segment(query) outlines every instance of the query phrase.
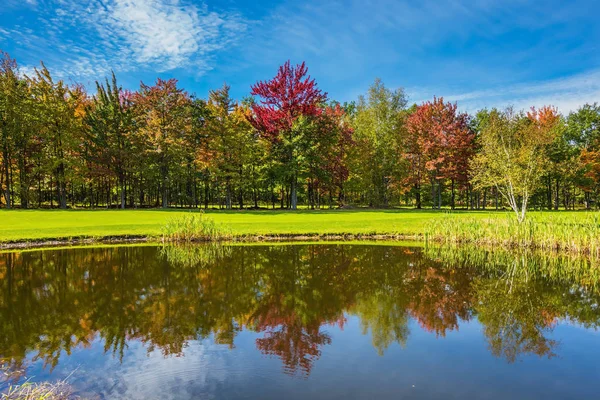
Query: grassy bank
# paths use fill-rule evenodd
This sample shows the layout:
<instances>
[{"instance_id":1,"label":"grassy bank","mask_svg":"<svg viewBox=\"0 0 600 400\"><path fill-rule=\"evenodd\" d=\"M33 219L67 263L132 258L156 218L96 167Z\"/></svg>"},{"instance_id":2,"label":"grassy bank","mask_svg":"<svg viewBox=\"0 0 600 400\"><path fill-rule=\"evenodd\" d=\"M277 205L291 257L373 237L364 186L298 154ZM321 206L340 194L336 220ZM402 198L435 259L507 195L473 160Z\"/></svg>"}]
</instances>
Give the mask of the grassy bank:
<instances>
[{"instance_id":1,"label":"grassy bank","mask_svg":"<svg viewBox=\"0 0 600 400\"><path fill-rule=\"evenodd\" d=\"M585 255L600 259L600 212L591 212L574 215L555 213L541 213L529 215L526 221L519 223L511 216L488 216L484 218L473 218L469 216L462 218L454 218L445 215L435 219L426 229L428 239L441 243L462 244L509 249L537 249L547 251Z\"/></svg>"},{"instance_id":2,"label":"grassy bank","mask_svg":"<svg viewBox=\"0 0 600 400\"><path fill-rule=\"evenodd\" d=\"M430 230L434 220L481 221L498 218L510 218L510 214L503 212L454 212L450 214L429 210L367 210L265 211L230 211L210 210L205 214L216 223L227 227L229 233L232 237L249 236L280 236L347 235L386 235L419 236ZM0 210L0 242L9 242L79 238L134 237L160 237L164 232L164 228L170 220L189 213L189 211L171 210L99 210L95 211L77 210L62 211L56 210ZM586 221L590 214L585 212L538 212L530 215L540 221L550 221L557 214L564 221L575 224Z\"/></svg>"},{"instance_id":3,"label":"grassy bank","mask_svg":"<svg viewBox=\"0 0 600 400\"><path fill-rule=\"evenodd\" d=\"M422 233L428 221L441 213L432 211L396 210L354 210L290 211L227 211L209 210L206 214L217 223L228 225L233 236L256 235L300 235L323 234L381 234L400 233L410 235L417 235ZM100 210L96 211L22 210L0 210L0 242L64 238L126 236L161 236L163 226L171 219L190 212L174 210Z\"/></svg>"}]
</instances>

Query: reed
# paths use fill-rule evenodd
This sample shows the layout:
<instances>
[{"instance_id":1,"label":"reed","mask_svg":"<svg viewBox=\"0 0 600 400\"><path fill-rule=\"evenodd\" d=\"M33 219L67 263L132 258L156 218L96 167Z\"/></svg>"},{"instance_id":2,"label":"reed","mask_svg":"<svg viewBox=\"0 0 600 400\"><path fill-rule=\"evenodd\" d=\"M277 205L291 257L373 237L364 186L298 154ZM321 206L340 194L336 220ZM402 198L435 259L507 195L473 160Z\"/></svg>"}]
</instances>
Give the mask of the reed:
<instances>
[{"instance_id":1,"label":"reed","mask_svg":"<svg viewBox=\"0 0 600 400\"><path fill-rule=\"evenodd\" d=\"M600 214L591 212L575 220L558 214L537 214L520 223L510 216L492 216L488 218L457 218L450 214L432 221L425 233L427 240L440 243L469 244L498 247L509 249L519 248L536 249L585 255L600 259Z\"/></svg>"},{"instance_id":2,"label":"reed","mask_svg":"<svg viewBox=\"0 0 600 400\"><path fill-rule=\"evenodd\" d=\"M4 400L65 400L78 398L72 395L72 388L66 383L61 381L54 383L45 382L39 383L26 382L19 385L9 386L6 391L0 394L0 398Z\"/></svg>"},{"instance_id":3,"label":"reed","mask_svg":"<svg viewBox=\"0 0 600 400\"><path fill-rule=\"evenodd\" d=\"M212 218L208 217L202 212L191 212L184 214L178 215L168 220L161 230L162 238L163 242L202 242L226 240L232 238L231 229L221 224L215 222Z\"/></svg>"},{"instance_id":4,"label":"reed","mask_svg":"<svg viewBox=\"0 0 600 400\"><path fill-rule=\"evenodd\" d=\"M0 392L0 399L5 400L69 400L80 399L74 393L73 388L68 384L66 379L55 382L33 382L29 379L25 379L22 383L7 383L13 381L17 382L22 376L22 371L16 371L5 364L0 364L0 388L4 380L7 384Z\"/></svg>"}]
</instances>

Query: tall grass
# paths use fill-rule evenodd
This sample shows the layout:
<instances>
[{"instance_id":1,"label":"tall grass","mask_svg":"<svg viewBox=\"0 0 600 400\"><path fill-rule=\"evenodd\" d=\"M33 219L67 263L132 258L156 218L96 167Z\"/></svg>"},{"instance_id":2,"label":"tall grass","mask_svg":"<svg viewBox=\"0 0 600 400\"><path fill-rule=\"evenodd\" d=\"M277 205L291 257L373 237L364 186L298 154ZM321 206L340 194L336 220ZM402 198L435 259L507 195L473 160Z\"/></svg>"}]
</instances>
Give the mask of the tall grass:
<instances>
[{"instance_id":1,"label":"tall grass","mask_svg":"<svg viewBox=\"0 0 600 400\"><path fill-rule=\"evenodd\" d=\"M539 214L529 217L526 221L519 223L511 216L493 216L489 218L458 218L454 215L450 214L432 221L425 233L427 240L442 243L467 244L501 247L506 249L523 248L565 252L591 256L595 258L600 258L600 214L591 212L576 220L571 217L554 214Z\"/></svg>"},{"instance_id":2,"label":"tall grass","mask_svg":"<svg viewBox=\"0 0 600 400\"><path fill-rule=\"evenodd\" d=\"M206 216L202 211L198 213L190 213L179 215L168 220L161 230L163 242L199 242L216 241L230 239L232 236L231 230L227 227L221 224L216 223L213 219Z\"/></svg>"},{"instance_id":3,"label":"tall grass","mask_svg":"<svg viewBox=\"0 0 600 400\"><path fill-rule=\"evenodd\" d=\"M20 383L8 383L0 392L0 399L5 400L67 400L80 399L74 393L73 388L67 383L67 379L54 382L32 382L29 378ZM0 384L4 381L8 382L13 381L18 381L21 377L22 371L15 371L5 364L0 364Z\"/></svg>"},{"instance_id":4,"label":"tall grass","mask_svg":"<svg viewBox=\"0 0 600 400\"><path fill-rule=\"evenodd\" d=\"M52 383L47 382L37 383L33 383L28 381L18 385L10 385L5 392L0 393L0 399L5 400L64 400L75 399L78 398L74 396L70 385L63 381Z\"/></svg>"}]
</instances>

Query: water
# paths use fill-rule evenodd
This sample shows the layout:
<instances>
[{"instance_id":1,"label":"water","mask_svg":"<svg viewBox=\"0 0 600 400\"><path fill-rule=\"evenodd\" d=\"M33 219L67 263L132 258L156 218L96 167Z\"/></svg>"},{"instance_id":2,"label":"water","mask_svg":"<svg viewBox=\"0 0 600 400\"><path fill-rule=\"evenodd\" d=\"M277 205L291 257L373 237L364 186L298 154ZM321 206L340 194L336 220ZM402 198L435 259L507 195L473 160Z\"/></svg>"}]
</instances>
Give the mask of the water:
<instances>
[{"instance_id":1,"label":"water","mask_svg":"<svg viewBox=\"0 0 600 400\"><path fill-rule=\"evenodd\" d=\"M600 384L599 296L589 278L559 272L568 270L554 264L551 271L535 274L519 268L492 264L488 256L466 262L464 257L399 245L321 244L311 245L202 246L191 248L166 248L150 246L70 249L0 254L0 358L36 381L63 379L68 376L78 395L91 398L163 399L220 398L274 399L335 398L485 399L596 398Z\"/></svg>"}]
</instances>

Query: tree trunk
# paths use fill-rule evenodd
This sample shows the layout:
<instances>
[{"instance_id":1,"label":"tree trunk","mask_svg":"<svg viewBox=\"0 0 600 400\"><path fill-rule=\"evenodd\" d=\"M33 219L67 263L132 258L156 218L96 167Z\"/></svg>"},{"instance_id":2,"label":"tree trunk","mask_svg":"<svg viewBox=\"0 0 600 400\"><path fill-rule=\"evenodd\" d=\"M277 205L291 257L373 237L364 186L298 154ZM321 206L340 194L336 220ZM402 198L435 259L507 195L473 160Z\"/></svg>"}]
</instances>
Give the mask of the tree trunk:
<instances>
[{"instance_id":1,"label":"tree trunk","mask_svg":"<svg viewBox=\"0 0 600 400\"><path fill-rule=\"evenodd\" d=\"M441 180L438 180L438 191L437 196L438 194L438 209L441 209L442 203L442 185Z\"/></svg>"},{"instance_id":2,"label":"tree trunk","mask_svg":"<svg viewBox=\"0 0 600 400\"><path fill-rule=\"evenodd\" d=\"M204 201L204 208L207 209L208 209L209 203L209 183L207 179L205 182L204 188L205 190Z\"/></svg>"},{"instance_id":3,"label":"tree trunk","mask_svg":"<svg viewBox=\"0 0 600 400\"><path fill-rule=\"evenodd\" d=\"M454 210L455 208L455 182L453 178L451 181L451 209Z\"/></svg>"},{"instance_id":4,"label":"tree trunk","mask_svg":"<svg viewBox=\"0 0 600 400\"><path fill-rule=\"evenodd\" d=\"M292 210L296 210L297 208L297 178L295 174L294 175L291 184L290 201L290 205Z\"/></svg>"},{"instance_id":5,"label":"tree trunk","mask_svg":"<svg viewBox=\"0 0 600 400\"><path fill-rule=\"evenodd\" d=\"M59 201L59 207L62 209L66 209L67 205L66 193L65 170L64 163L61 162L58 167L57 172L57 185Z\"/></svg>"},{"instance_id":6,"label":"tree trunk","mask_svg":"<svg viewBox=\"0 0 600 400\"><path fill-rule=\"evenodd\" d=\"M415 184L414 186L415 192L415 194L416 208L421 210L422 206L420 184Z\"/></svg>"},{"instance_id":7,"label":"tree trunk","mask_svg":"<svg viewBox=\"0 0 600 400\"><path fill-rule=\"evenodd\" d=\"M495 209L498 210L499 208L499 192L496 188L495 193Z\"/></svg>"},{"instance_id":8,"label":"tree trunk","mask_svg":"<svg viewBox=\"0 0 600 400\"><path fill-rule=\"evenodd\" d=\"M484 188L483 197L482 209L485 210L487 205L487 195L488 189L486 188Z\"/></svg>"},{"instance_id":9,"label":"tree trunk","mask_svg":"<svg viewBox=\"0 0 600 400\"><path fill-rule=\"evenodd\" d=\"M552 203L553 205L552 196L553 191L552 188L552 178L550 177L548 177L547 188L546 192L547 194L547 206L548 210L552 210Z\"/></svg>"},{"instance_id":10,"label":"tree trunk","mask_svg":"<svg viewBox=\"0 0 600 400\"><path fill-rule=\"evenodd\" d=\"M21 155L18 162L19 166L19 187L21 208L27 209L29 204L29 187L28 180L26 176L26 167L24 157L25 156Z\"/></svg>"},{"instance_id":11,"label":"tree trunk","mask_svg":"<svg viewBox=\"0 0 600 400\"><path fill-rule=\"evenodd\" d=\"M169 204L168 193L168 166L164 154L161 159L161 186L162 204L162 208L168 208Z\"/></svg>"},{"instance_id":12,"label":"tree trunk","mask_svg":"<svg viewBox=\"0 0 600 400\"><path fill-rule=\"evenodd\" d=\"M6 187L5 191L4 196L6 203L6 208L9 209L11 208L11 201L10 190L11 192L10 184L9 161L8 156L9 158L7 145L5 143L3 151L3 162L4 166L5 178L6 182L5 183Z\"/></svg>"},{"instance_id":13,"label":"tree trunk","mask_svg":"<svg viewBox=\"0 0 600 400\"><path fill-rule=\"evenodd\" d=\"M232 199L230 179L228 177L226 180L226 209L228 209L228 210L232 208Z\"/></svg>"},{"instance_id":14,"label":"tree trunk","mask_svg":"<svg viewBox=\"0 0 600 400\"><path fill-rule=\"evenodd\" d=\"M432 209L434 209L436 208L435 193L435 183L433 179L431 179L431 193Z\"/></svg>"},{"instance_id":15,"label":"tree trunk","mask_svg":"<svg viewBox=\"0 0 600 400\"><path fill-rule=\"evenodd\" d=\"M121 209L125 209L126 203L126 196L125 183L125 179L124 177L121 173L119 178L120 194L120 205Z\"/></svg>"},{"instance_id":16,"label":"tree trunk","mask_svg":"<svg viewBox=\"0 0 600 400\"><path fill-rule=\"evenodd\" d=\"M559 191L560 183L559 185L559 180L557 177L556 182L555 191L554 206L554 210L558 210L559 208Z\"/></svg>"}]
</instances>

